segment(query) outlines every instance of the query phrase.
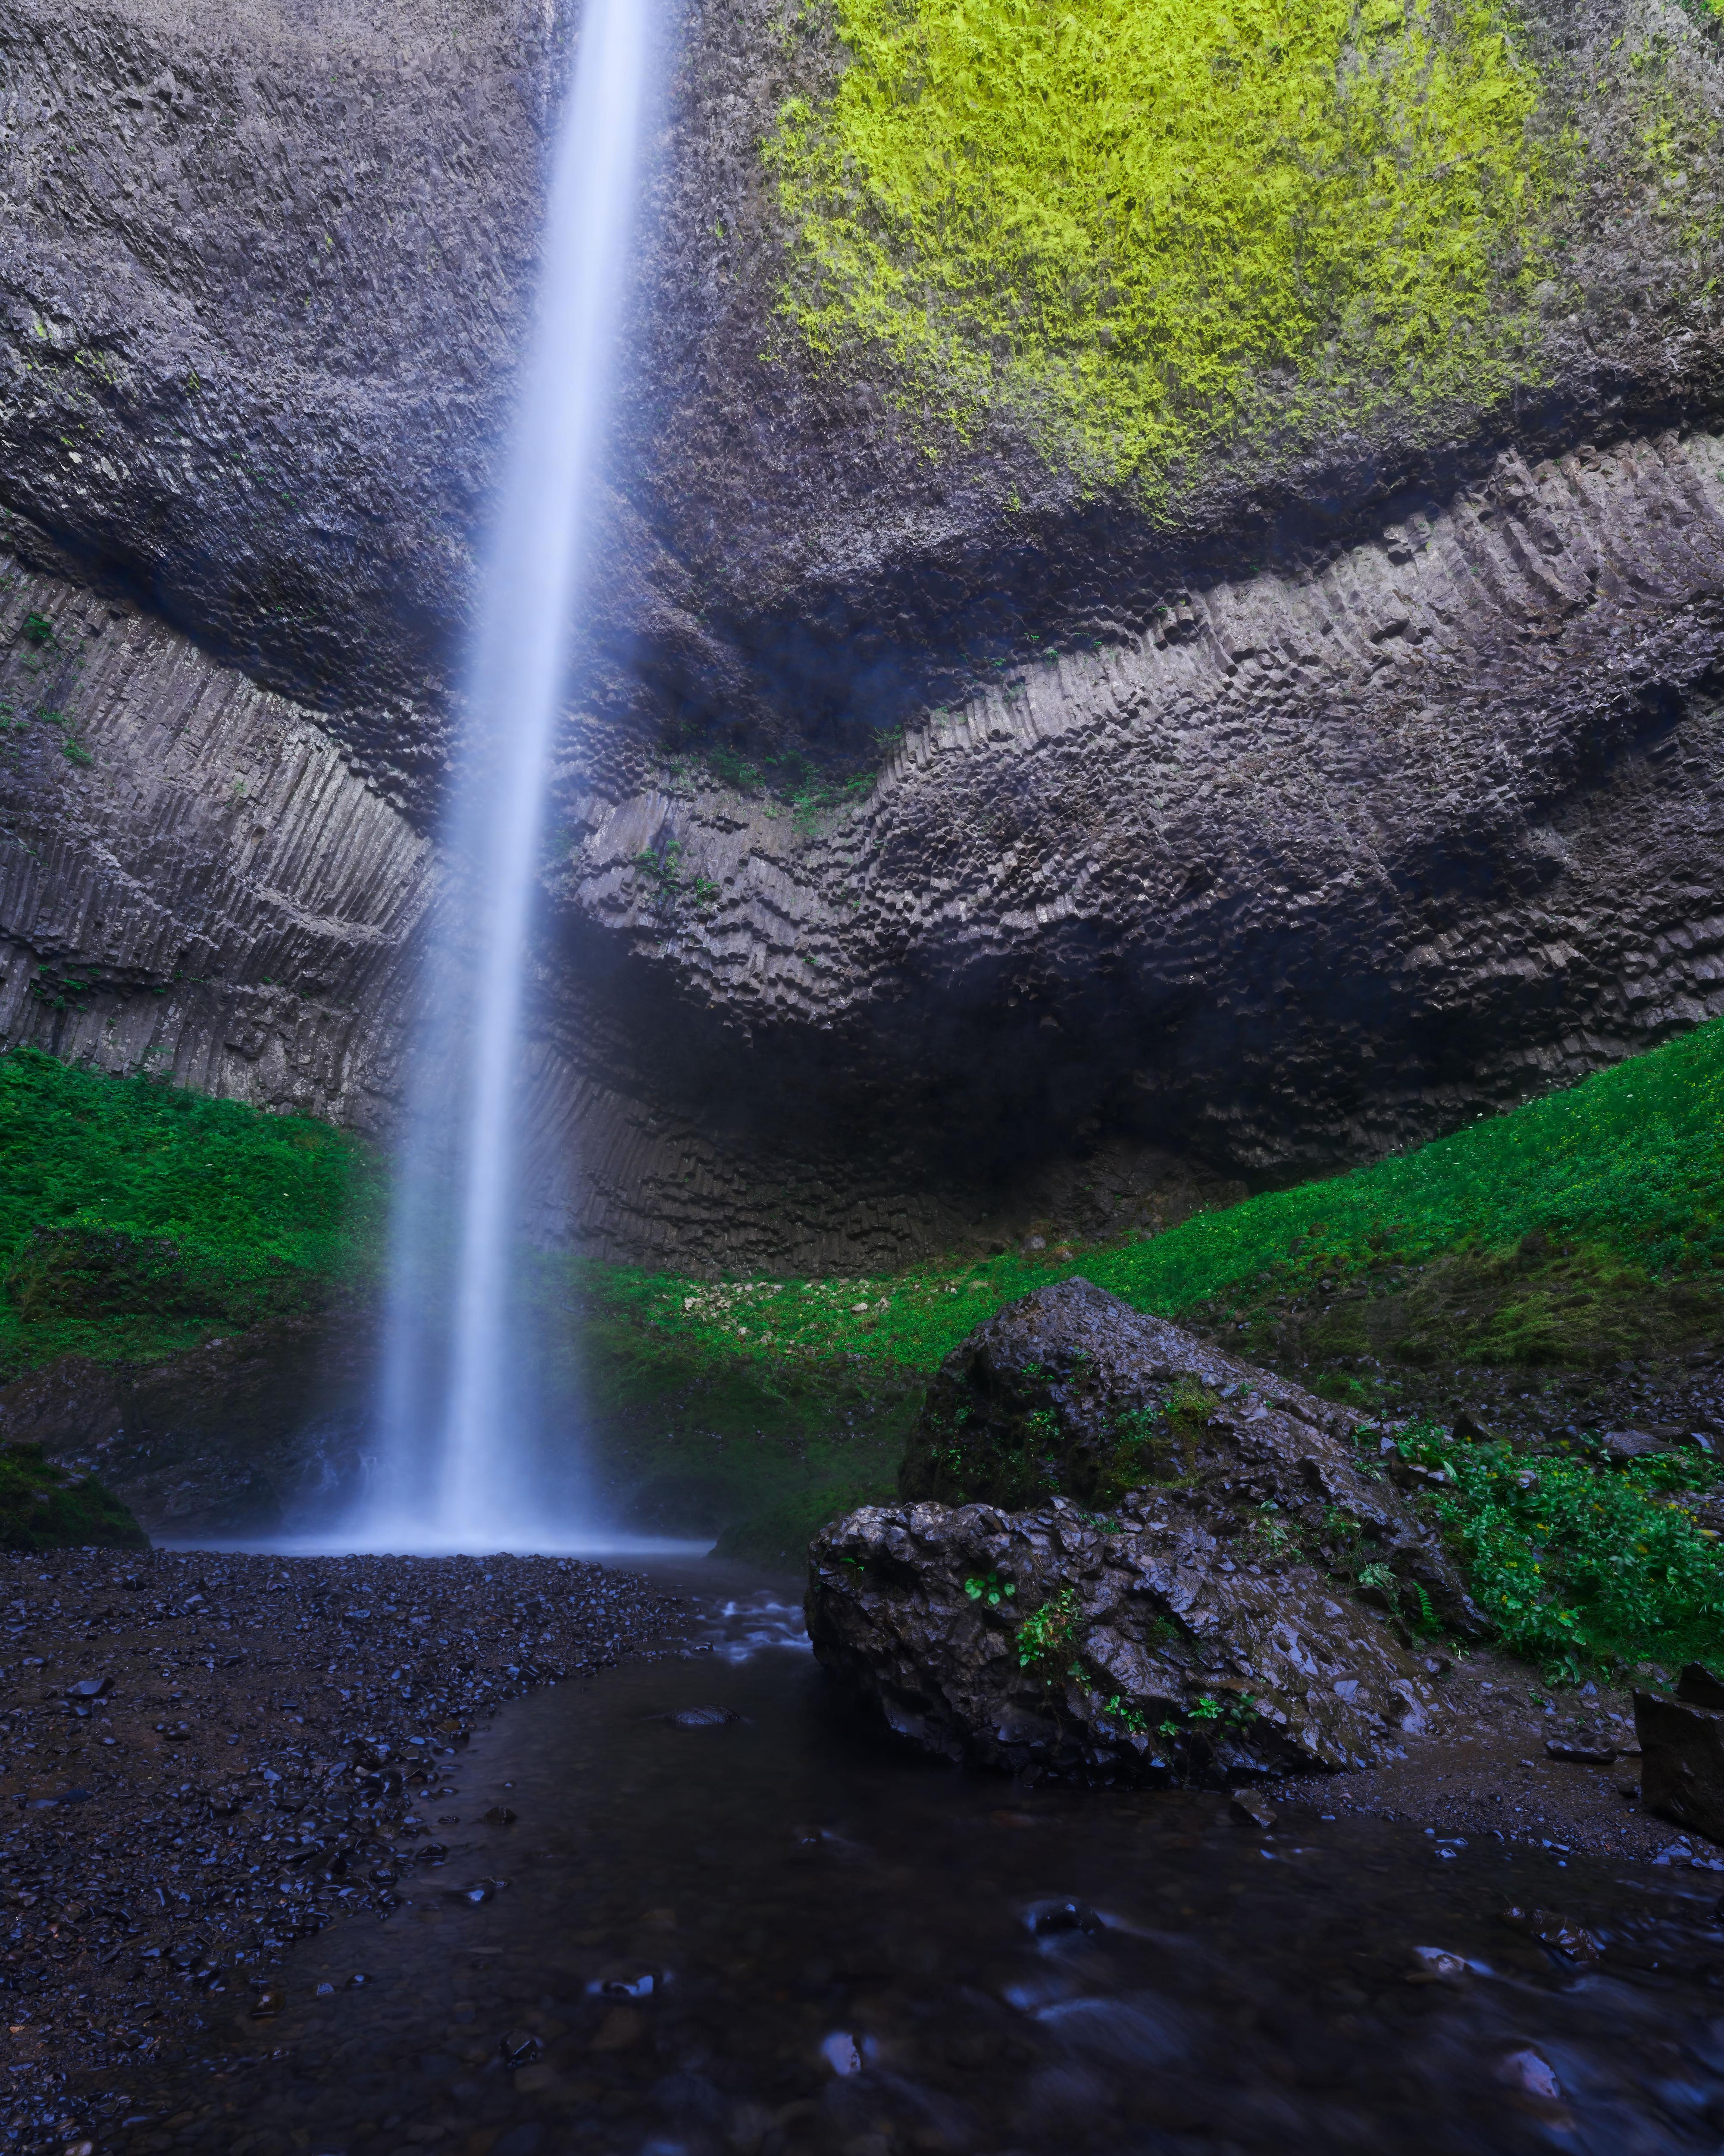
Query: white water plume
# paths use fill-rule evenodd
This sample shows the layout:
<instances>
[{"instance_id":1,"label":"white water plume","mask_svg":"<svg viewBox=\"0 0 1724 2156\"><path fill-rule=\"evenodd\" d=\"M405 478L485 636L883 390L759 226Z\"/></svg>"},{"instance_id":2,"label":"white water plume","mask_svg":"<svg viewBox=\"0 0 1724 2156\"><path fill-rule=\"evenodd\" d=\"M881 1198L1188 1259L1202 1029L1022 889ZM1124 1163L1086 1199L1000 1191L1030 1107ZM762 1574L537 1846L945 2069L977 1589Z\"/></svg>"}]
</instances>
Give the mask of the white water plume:
<instances>
[{"instance_id":1,"label":"white water plume","mask_svg":"<svg viewBox=\"0 0 1724 2156\"><path fill-rule=\"evenodd\" d=\"M373 1546L459 1549L567 1545L582 1509L562 1461L553 1476L539 1442L536 1349L518 1265L520 1117L526 1056L522 1014L549 763L568 687L569 638L587 584L594 495L604 464L621 300L635 218L652 36L649 0L587 0L548 199L537 314L525 365L466 682L468 717L444 834L451 878L423 977L426 1012L416 1031L393 1232L382 1389L381 1456L363 1531Z\"/></svg>"}]
</instances>

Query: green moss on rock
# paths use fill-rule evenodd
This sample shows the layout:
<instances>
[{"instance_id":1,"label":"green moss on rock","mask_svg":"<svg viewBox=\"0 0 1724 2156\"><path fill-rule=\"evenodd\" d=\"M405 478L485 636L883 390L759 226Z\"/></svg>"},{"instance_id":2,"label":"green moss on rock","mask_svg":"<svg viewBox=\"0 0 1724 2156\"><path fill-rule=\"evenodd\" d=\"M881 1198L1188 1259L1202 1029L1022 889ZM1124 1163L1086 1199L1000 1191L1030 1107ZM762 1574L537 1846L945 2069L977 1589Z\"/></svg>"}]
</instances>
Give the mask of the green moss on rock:
<instances>
[{"instance_id":1,"label":"green moss on rock","mask_svg":"<svg viewBox=\"0 0 1724 2156\"><path fill-rule=\"evenodd\" d=\"M1105 0L1075 12L1019 0L834 0L835 26L848 61L829 97L788 102L766 148L797 250L782 311L817 352L859 345L902 366L921 408L942 411L962 429L993 408L1013 408L1045 444L1103 482L1135 477L1157 492L1188 454L1267 398L1286 416L1328 403L1347 412L1487 399L1529 373L1526 300L1540 275L1541 233L1552 183L1551 135L1537 125L1543 89L1506 8L1490 0Z\"/></svg>"},{"instance_id":2,"label":"green moss on rock","mask_svg":"<svg viewBox=\"0 0 1724 2156\"><path fill-rule=\"evenodd\" d=\"M0 1448L0 1548L18 1551L98 1546L146 1548L149 1540L129 1510L92 1476L75 1480L48 1461L41 1446L24 1444Z\"/></svg>"}]
</instances>

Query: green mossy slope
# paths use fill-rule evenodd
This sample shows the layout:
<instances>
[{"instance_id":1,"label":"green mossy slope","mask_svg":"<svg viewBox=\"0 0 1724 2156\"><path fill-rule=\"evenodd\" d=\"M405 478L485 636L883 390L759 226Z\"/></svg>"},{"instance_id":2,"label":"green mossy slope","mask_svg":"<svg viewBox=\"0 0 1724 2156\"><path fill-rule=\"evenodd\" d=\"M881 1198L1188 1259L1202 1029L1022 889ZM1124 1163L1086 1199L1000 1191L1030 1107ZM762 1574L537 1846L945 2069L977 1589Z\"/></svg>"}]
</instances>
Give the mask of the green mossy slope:
<instances>
[{"instance_id":1,"label":"green mossy slope","mask_svg":"<svg viewBox=\"0 0 1724 2156\"><path fill-rule=\"evenodd\" d=\"M1079 1271L1138 1307L1177 1317L1200 1309L1242 1325L1278 1298L1305 1297L1446 1265L1537 1286L1480 1322L1453 1314L1439 1326L1444 1348L1486 1361L1562 1360L1584 1353L1598 1323L1646 1325L1711 1324L1724 1273L1724 1019L1563 1091L1336 1178L1265 1194L1147 1240L1061 1258L1012 1255L952 1270L926 1269L900 1276L712 1282L617 1269L587 1269L587 1291L597 1306L711 1369L725 1363L793 1370L839 1360L928 1373L982 1317L1037 1285Z\"/></svg>"},{"instance_id":2,"label":"green mossy slope","mask_svg":"<svg viewBox=\"0 0 1724 2156\"><path fill-rule=\"evenodd\" d=\"M361 1142L310 1118L272 1115L140 1076L121 1080L20 1047L0 1056L0 1380L71 1352L108 1361L156 1357L192 1344L216 1327L235 1327L282 1311L315 1306L338 1286L362 1281L372 1260L381 1215L382 1179Z\"/></svg>"}]
</instances>

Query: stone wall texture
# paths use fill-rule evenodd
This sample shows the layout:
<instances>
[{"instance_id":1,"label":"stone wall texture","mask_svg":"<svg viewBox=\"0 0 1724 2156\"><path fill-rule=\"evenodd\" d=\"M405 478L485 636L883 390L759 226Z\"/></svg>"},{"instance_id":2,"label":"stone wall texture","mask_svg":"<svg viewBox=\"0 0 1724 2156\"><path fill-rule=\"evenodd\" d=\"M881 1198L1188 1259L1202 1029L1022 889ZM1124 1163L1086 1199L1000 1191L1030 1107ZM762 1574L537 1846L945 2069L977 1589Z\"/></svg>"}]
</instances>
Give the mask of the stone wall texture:
<instances>
[{"instance_id":1,"label":"stone wall texture","mask_svg":"<svg viewBox=\"0 0 1724 2156\"><path fill-rule=\"evenodd\" d=\"M755 0L726 0L679 16L629 335L596 598L571 634L577 662L557 774L535 989L535 1219L599 1253L711 1266L887 1262L972 1235L1027 1173L1093 1154L1123 1193L1172 1153L1252 1178L1326 1168L1433 1134L1660 1040L1724 1006L1718 737L1724 693L1724 325L1683 234L1718 207L1719 172L1696 165L1673 218L1666 182L1635 173L1602 93L1568 228L1572 289L1552 303L1524 388L1497 407L1218 461L1167 513L1086 486L1001 424L932 459L865 370L821 365L773 327L785 240L758 147L780 100L835 62ZM0 10L0 1035L385 1132L396 1106L419 937L457 882L434 845L475 562L531 291L542 169L579 9L509 0L306 0L291 8L204 0L7 0ZM1543 64L1584 81L1620 39L1661 40L1672 95L1717 119L1722 47L1670 0L1536 0L1524 11ZM748 776L794 752L813 778L777 790Z\"/></svg>"}]
</instances>

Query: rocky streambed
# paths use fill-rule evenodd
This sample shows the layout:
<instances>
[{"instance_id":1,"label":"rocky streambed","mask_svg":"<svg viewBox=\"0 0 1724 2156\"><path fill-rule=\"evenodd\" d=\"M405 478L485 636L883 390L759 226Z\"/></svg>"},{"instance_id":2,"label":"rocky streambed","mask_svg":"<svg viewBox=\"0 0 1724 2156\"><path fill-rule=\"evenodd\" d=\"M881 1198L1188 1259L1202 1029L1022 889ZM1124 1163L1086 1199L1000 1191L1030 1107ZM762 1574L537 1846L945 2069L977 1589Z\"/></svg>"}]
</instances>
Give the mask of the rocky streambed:
<instances>
[{"instance_id":1,"label":"rocky streambed","mask_svg":"<svg viewBox=\"0 0 1724 2156\"><path fill-rule=\"evenodd\" d=\"M637 1576L562 1558L337 1557L88 1550L0 1556L4 1736L0 1736L0 1984L12 2068L8 2137L33 2145L54 2124L66 2085L122 2062L136 2070L210 2030L239 2023L266 2044L283 1951L345 1912L388 1912L408 1892L489 1897L506 1890L509 1820L495 1806L482 1818L462 1802L463 1753L477 1726L507 1698L649 1651L679 1624L679 1604Z\"/></svg>"}]
</instances>

